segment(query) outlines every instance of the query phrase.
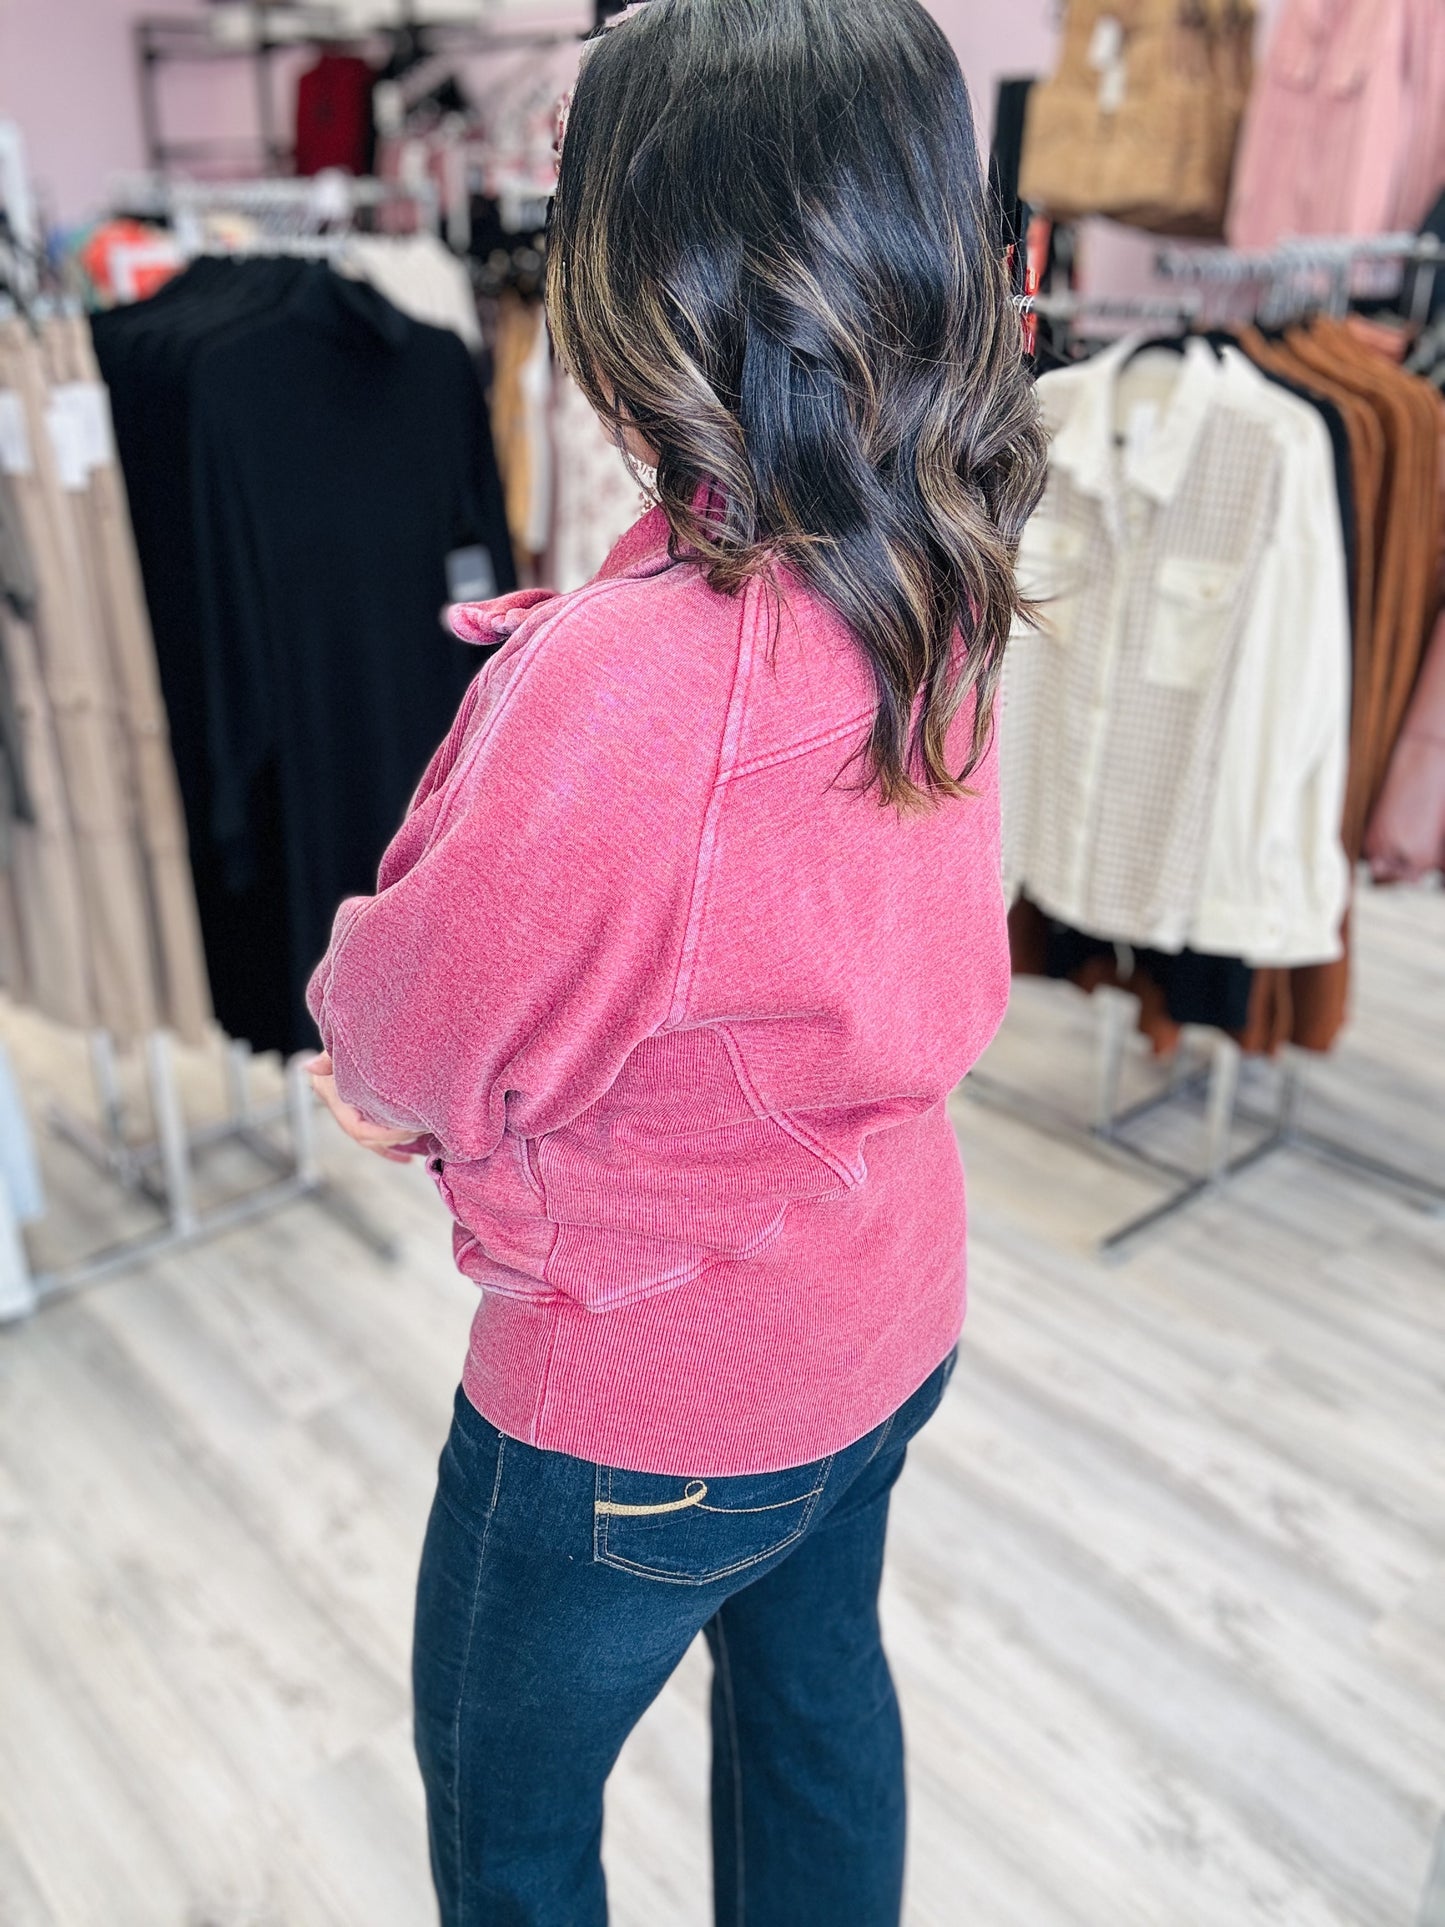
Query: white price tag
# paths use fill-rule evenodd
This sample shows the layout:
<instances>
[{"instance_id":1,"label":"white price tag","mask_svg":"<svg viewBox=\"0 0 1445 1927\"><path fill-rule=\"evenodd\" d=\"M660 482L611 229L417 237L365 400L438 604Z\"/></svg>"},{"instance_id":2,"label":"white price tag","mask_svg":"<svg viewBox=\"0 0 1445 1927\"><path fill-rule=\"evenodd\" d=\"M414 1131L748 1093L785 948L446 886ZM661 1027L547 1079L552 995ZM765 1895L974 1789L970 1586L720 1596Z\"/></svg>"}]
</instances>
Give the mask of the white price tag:
<instances>
[{"instance_id":1,"label":"white price tag","mask_svg":"<svg viewBox=\"0 0 1445 1927\"><path fill-rule=\"evenodd\" d=\"M18 391L0 387L0 470L11 476L25 476L33 473L33 460L22 397Z\"/></svg>"},{"instance_id":2,"label":"white price tag","mask_svg":"<svg viewBox=\"0 0 1445 1927\"><path fill-rule=\"evenodd\" d=\"M61 487L68 491L77 492L86 488L89 470L83 430L65 388L53 392L46 406L45 419Z\"/></svg>"},{"instance_id":3,"label":"white price tag","mask_svg":"<svg viewBox=\"0 0 1445 1927\"><path fill-rule=\"evenodd\" d=\"M1133 403L1129 408L1126 420L1126 448L1130 456L1142 456L1151 444L1159 423L1161 407L1153 401L1141 400Z\"/></svg>"},{"instance_id":4,"label":"white price tag","mask_svg":"<svg viewBox=\"0 0 1445 1927\"><path fill-rule=\"evenodd\" d=\"M1101 113L1114 114L1123 106L1126 94L1127 66L1125 54L1126 36L1122 21L1115 15L1102 15L1098 21L1091 37L1087 55L1088 64L1100 74L1098 105Z\"/></svg>"},{"instance_id":5,"label":"white price tag","mask_svg":"<svg viewBox=\"0 0 1445 1927\"><path fill-rule=\"evenodd\" d=\"M445 559L448 582L448 596L451 603L485 601L497 596L497 584L490 553L486 547L479 545L450 551Z\"/></svg>"},{"instance_id":6,"label":"white price tag","mask_svg":"<svg viewBox=\"0 0 1445 1927\"><path fill-rule=\"evenodd\" d=\"M1086 57L1089 65L1101 72L1120 63L1123 57L1125 36L1121 20L1115 15L1103 15L1098 19L1093 32Z\"/></svg>"},{"instance_id":7,"label":"white price tag","mask_svg":"<svg viewBox=\"0 0 1445 1927\"><path fill-rule=\"evenodd\" d=\"M1101 76L1098 100L1100 111L1106 114L1115 114L1121 109L1125 102L1127 70L1123 60L1107 68Z\"/></svg>"},{"instance_id":8,"label":"white price tag","mask_svg":"<svg viewBox=\"0 0 1445 1927\"><path fill-rule=\"evenodd\" d=\"M56 399L64 397L64 405L71 413L78 442L89 470L114 463L115 456L108 396L102 384L94 382L75 382L59 385L54 392Z\"/></svg>"}]
</instances>

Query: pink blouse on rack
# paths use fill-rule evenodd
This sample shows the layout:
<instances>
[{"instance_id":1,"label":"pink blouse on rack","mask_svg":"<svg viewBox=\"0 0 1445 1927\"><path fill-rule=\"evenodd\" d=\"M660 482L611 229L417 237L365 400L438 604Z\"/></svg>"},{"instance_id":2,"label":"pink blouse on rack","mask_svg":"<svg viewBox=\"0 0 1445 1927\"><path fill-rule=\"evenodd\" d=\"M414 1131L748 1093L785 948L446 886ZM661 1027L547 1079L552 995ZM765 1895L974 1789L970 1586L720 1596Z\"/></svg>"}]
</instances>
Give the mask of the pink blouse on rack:
<instances>
[{"instance_id":1,"label":"pink blouse on rack","mask_svg":"<svg viewBox=\"0 0 1445 1927\"><path fill-rule=\"evenodd\" d=\"M1229 241L1239 248L1268 248L1293 235L1364 234L1416 229L1445 182L1445 10L1438 0L1285 0L1263 58L1242 133L1228 222Z\"/></svg>"}]
</instances>

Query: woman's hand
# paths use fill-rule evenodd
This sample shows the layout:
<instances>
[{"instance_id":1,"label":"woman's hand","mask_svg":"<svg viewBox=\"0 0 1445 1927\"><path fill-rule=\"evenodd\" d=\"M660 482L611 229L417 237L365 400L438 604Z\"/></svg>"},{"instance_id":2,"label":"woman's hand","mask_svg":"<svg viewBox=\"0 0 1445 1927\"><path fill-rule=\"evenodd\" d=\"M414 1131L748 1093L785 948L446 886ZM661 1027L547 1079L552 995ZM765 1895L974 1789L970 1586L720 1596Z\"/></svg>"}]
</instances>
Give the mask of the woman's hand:
<instances>
[{"instance_id":1,"label":"woman's hand","mask_svg":"<svg viewBox=\"0 0 1445 1927\"><path fill-rule=\"evenodd\" d=\"M346 1134L358 1143L389 1161L408 1164L415 1153L402 1152L395 1147L414 1142L418 1135L416 1131L398 1130L369 1122L353 1107L340 1098L337 1091L332 1060L327 1052L323 1051L306 1064L315 1092Z\"/></svg>"}]
</instances>

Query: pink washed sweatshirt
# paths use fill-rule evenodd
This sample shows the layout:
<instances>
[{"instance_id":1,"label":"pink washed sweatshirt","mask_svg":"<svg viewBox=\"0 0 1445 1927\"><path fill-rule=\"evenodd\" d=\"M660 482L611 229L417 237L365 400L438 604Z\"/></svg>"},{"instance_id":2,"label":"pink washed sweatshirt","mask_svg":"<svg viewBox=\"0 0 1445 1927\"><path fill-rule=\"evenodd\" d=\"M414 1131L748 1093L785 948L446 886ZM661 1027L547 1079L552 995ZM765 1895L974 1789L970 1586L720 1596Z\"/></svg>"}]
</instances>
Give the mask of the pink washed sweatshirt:
<instances>
[{"instance_id":1,"label":"pink washed sweatshirt","mask_svg":"<svg viewBox=\"0 0 1445 1927\"><path fill-rule=\"evenodd\" d=\"M655 509L625 535L594 582L566 597L529 593L453 612L459 634L505 643L474 683L381 866L377 895L344 903L309 997L343 1097L373 1120L416 1131L454 1223L456 1263L481 1290L462 1384L482 1416L516 1439L628 1469L714 1477L800 1464L837 1451L876 1426L919 1386L959 1337L965 1302L965 1183L945 1101L1000 1024L1010 982L992 752L971 778L972 797L901 817L843 766L868 736L875 700L863 654L832 610L796 587L716 595L695 563L670 561L665 516ZM967 758L967 716L949 747L954 768Z\"/></svg>"}]
</instances>

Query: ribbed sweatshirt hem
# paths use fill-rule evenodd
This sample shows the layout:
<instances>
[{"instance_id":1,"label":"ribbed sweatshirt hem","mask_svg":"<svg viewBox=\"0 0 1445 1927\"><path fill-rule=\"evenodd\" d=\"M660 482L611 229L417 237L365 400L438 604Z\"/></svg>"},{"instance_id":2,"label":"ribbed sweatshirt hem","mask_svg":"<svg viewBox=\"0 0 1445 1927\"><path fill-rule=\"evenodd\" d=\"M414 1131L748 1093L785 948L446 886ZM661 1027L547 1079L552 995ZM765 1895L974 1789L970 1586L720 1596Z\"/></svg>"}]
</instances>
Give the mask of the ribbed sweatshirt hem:
<instances>
[{"instance_id":1,"label":"ribbed sweatshirt hem","mask_svg":"<svg viewBox=\"0 0 1445 1927\"><path fill-rule=\"evenodd\" d=\"M823 1323L805 1332L801 1303L791 1307L763 1290L755 1266L720 1264L691 1285L609 1314L588 1312L570 1301L534 1302L484 1291L476 1314L461 1384L474 1408L500 1431L534 1446L621 1468L687 1476L732 1476L806 1464L844 1449L898 1409L957 1344L964 1321L966 1294L961 1260L929 1290L911 1294L866 1340L853 1343ZM740 1273L756 1310L740 1306Z\"/></svg>"}]
</instances>

